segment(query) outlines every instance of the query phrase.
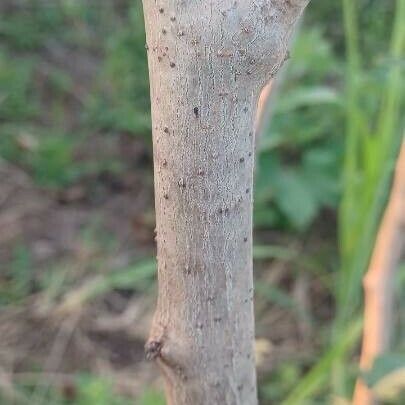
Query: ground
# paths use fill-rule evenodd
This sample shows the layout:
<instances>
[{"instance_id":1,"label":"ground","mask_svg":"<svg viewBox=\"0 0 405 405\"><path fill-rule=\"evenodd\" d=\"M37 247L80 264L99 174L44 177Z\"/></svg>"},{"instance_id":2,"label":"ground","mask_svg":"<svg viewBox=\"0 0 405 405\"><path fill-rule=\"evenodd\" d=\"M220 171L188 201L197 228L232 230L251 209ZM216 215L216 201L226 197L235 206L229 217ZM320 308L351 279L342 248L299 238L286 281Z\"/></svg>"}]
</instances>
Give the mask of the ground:
<instances>
[{"instance_id":1,"label":"ground","mask_svg":"<svg viewBox=\"0 0 405 405\"><path fill-rule=\"evenodd\" d=\"M144 348L156 299L153 182L147 72L141 9L138 1L124 0L82 1L62 0L52 3L42 0L1 0L0 11L0 404L7 403L102 405L122 404L157 405L162 403L162 384L156 367L144 358ZM343 90L344 44L340 8L332 1L326 1L309 10L306 21L291 52L286 79L277 98L271 126L264 131L258 144L255 195L254 273L255 277L256 339L260 399L262 404L277 404L296 387L298 380L327 353L338 303L339 246L343 238L338 232L339 201L346 188L341 179L346 114ZM365 64L371 64L369 54L381 62L385 53L394 1L369 8L365 1L361 13L365 36L362 45L367 53ZM384 85L385 62L362 76L362 85L368 89L364 111L370 123L375 115L377 83ZM356 377L358 354L356 335L346 371L350 391ZM320 383L312 404L329 403L330 385ZM353 292L361 297L361 285ZM359 205L358 211L369 211ZM342 335L350 335L349 327Z\"/></svg>"}]
</instances>

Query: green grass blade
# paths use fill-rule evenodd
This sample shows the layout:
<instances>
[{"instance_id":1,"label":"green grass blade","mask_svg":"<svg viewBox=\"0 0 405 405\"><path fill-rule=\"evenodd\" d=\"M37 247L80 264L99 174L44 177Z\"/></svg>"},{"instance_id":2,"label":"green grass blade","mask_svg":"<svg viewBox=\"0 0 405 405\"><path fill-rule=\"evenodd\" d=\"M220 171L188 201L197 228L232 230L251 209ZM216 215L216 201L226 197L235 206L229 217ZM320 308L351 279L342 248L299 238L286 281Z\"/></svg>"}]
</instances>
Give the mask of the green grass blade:
<instances>
[{"instance_id":1,"label":"green grass blade","mask_svg":"<svg viewBox=\"0 0 405 405\"><path fill-rule=\"evenodd\" d=\"M359 319L348 326L348 331L339 341L336 345L329 349L316 364L300 381L296 387L282 403L282 405L302 405L304 401L315 394L321 387L321 386L329 377L328 373L332 365L335 360L341 358L344 353L359 339L362 329L362 322Z\"/></svg>"}]
</instances>

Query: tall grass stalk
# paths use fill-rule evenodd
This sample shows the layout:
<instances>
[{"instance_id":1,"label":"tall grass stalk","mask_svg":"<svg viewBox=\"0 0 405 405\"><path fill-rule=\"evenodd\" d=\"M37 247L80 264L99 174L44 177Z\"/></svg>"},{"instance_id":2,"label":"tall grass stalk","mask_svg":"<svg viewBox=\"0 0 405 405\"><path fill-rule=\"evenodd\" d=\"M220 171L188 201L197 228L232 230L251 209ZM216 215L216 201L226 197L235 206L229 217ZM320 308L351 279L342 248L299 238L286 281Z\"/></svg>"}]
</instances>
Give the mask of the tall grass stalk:
<instances>
[{"instance_id":1,"label":"tall grass stalk","mask_svg":"<svg viewBox=\"0 0 405 405\"><path fill-rule=\"evenodd\" d=\"M362 94L361 81L364 74L359 42L358 15L358 3L351 0L342 0L347 57L346 86L346 144L342 178L343 192L339 209L339 243L341 263L336 282L336 316L332 330L332 341L331 346L290 394L285 403L290 405L299 404L319 391L327 375L332 375L333 394L341 396L349 396L347 382L348 354L358 341L360 333L340 350L336 350L350 333L352 337L353 320L358 319L362 293L361 280L367 268L379 223L389 192L392 175L402 136L401 125L403 125L400 113L403 100L403 88L400 59L405 55L405 0L397 0L389 53L391 64L388 68L387 80L381 91L379 108L377 114L371 112L363 108L362 101L366 95ZM374 114L377 118L373 123Z\"/></svg>"},{"instance_id":2,"label":"tall grass stalk","mask_svg":"<svg viewBox=\"0 0 405 405\"><path fill-rule=\"evenodd\" d=\"M392 62L388 72L387 84L382 90L380 107L377 122L372 126L372 118L368 112L361 108L361 97L359 85L361 73L356 10L355 3L350 0L343 0L343 4L347 52L347 131L345 158L343 172L343 193L339 213L339 237L341 260L339 276L337 300L339 317L347 319L350 315L350 307L354 310L359 302L361 283L361 278L366 268L373 245L378 224L388 193L389 185L402 136L400 128L401 120L400 113L403 85L401 79L401 67L399 61L405 49L405 0L397 0L396 10L389 56Z\"/></svg>"},{"instance_id":3,"label":"tall grass stalk","mask_svg":"<svg viewBox=\"0 0 405 405\"><path fill-rule=\"evenodd\" d=\"M357 313L362 294L361 281L367 267L374 243L379 222L389 191L389 187L397 153L402 134L400 130L401 80L401 69L399 61L404 52L405 38L405 0L397 0L389 54L391 63L386 84L381 93L381 103L374 126L369 112L362 108L362 99L360 78L362 74L356 3L350 0L343 0L343 11L347 53L347 132L345 158L343 172L344 189L339 214L339 234L341 266L338 276L336 301L337 305L337 314L334 331L334 339L339 339L346 331L347 322ZM345 360L343 356L335 362L333 375L336 394L347 394L344 367Z\"/></svg>"},{"instance_id":4,"label":"tall grass stalk","mask_svg":"<svg viewBox=\"0 0 405 405\"><path fill-rule=\"evenodd\" d=\"M343 15L345 30L347 54L347 128L345 158L343 173L344 190L339 211L339 237L341 260L341 268L338 274L338 289L336 298L337 312L334 328L333 343L340 339L346 329L348 322L357 312L362 294L361 281L367 267L374 243L379 222L389 191L389 186L402 133L399 129L400 121L401 89L401 73L399 61L404 50L405 38L405 0L397 0L389 54L391 62L386 83L382 90L381 100L377 122L373 126L371 113L362 108L361 79L363 75L359 43L357 7L355 1L343 0ZM335 395L348 395L345 373L346 357L344 353L333 365L333 384Z\"/></svg>"}]
</instances>

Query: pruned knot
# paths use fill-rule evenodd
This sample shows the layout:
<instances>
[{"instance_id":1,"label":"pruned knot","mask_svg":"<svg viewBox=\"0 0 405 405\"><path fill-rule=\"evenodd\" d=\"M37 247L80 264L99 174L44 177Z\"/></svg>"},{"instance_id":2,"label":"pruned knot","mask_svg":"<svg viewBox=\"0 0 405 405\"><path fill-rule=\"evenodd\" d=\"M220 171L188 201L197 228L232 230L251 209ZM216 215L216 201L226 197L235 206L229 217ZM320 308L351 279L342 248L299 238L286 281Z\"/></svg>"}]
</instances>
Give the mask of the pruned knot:
<instances>
[{"instance_id":1,"label":"pruned knot","mask_svg":"<svg viewBox=\"0 0 405 405\"><path fill-rule=\"evenodd\" d=\"M145 345L145 353L147 360L154 360L158 357L160 357L162 348L162 343L161 341L153 340L149 340Z\"/></svg>"}]
</instances>

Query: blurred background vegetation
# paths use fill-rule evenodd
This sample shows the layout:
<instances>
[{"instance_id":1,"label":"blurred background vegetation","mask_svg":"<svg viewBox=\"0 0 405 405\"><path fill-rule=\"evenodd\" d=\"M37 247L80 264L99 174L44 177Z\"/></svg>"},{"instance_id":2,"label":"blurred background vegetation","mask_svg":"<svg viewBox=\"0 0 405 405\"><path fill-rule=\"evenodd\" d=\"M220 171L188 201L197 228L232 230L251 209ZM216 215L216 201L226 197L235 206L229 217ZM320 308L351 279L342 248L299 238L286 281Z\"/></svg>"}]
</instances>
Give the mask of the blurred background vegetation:
<instances>
[{"instance_id":1,"label":"blurred background vegetation","mask_svg":"<svg viewBox=\"0 0 405 405\"><path fill-rule=\"evenodd\" d=\"M121 404L164 405L157 369L143 360L143 347L154 305L155 291L153 184L148 78L141 4L139 0L1 0L0 11L0 404ZM402 138L404 115L405 0L324 1L311 3L291 50L291 57L274 104L271 122L263 131L258 142L255 199L255 259L257 344L260 404L344 404L350 397L358 371L358 346L361 333L362 278L368 262L382 210L387 200L395 158ZM405 399L391 389L387 375L405 366L404 313L395 311L393 352L380 359L368 377L371 386L386 381L381 394L385 403L404 404ZM396 307L405 308L405 265L395 281Z\"/></svg>"}]
</instances>

